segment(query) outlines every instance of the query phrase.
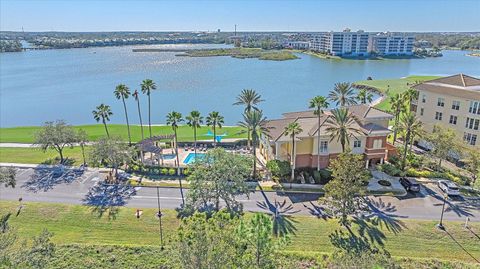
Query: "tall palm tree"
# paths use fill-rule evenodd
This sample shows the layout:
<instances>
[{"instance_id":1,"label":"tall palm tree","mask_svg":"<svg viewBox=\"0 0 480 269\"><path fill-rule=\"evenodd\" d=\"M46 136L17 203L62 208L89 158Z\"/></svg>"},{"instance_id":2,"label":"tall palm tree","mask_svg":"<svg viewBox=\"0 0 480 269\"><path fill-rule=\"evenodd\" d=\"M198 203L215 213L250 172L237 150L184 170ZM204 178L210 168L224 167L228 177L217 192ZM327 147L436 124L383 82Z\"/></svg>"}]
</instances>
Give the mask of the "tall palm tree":
<instances>
[{"instance_id":1,"label":"tall palm tree","mask_svg":"<svg viewBox=\"0 0 480 269\"><path fill-rule=\"evenodd\" d=\"M224 123L224 117L220 115L220 113L216 111L212 111L214 112L209 113L207 117L206 118L206 122L207 126L211 126L213 130L213 140L214 146L216 143L216 127L222 128L222 126Z\"/></svg>"},{"instance_id":2,"label":"tall palm tree","mask_svg":"<svg viewBox=\"0 0 480 269\"><path fill-rule=\"evenodd\" d=\"M405 169L407 152L409 143L412 138L412 134L417 131L422 129L422 124L415 115L415 114L409 111L409 112L403 114L400 121L400 128L405 134L404 149L402 161L402 171L406 170Z\"/></svg>"},{"instance_id":3,"label":"tall palm tree","mask_svg":"<svg viewBox=\"0 0 480 269\"><path fill-rule=\"evenodd\" d=\"M403 96L400 94L396 94L390 98L391 109L394 116L394 123L393 130L394 128L393 139L393 145L395 145L396 137L397 139L398 126L400 118L401 113L405 111L405 102Z\"/></svg>"},{"instance_id":4,"label":"tall palm tree","mask_svg":"<svg viewBox=\"0 0 480 269\"><path fill-rule=\"evenodd\" d=\"M197 128L200 128L203 123L203 118L200 113L199 111L193 110L195 111L191 111L189 115L187 117L186 115L187 125L193 128L194 134L194 152L196 156L197 150Z\"/></svg>"},{"instance_id":5,"label":"tall palm tree","mask_svg":"<svg viewBox=\"0 0 480 269\"><path fill-rule=\"evenodd\" d=\"M115 96L118 100L121 99L123 103L126 120L127 126L128 136L129 142L130 147L131 145L131 136L129 122L127 110L125 100L126 99L130 96L130 89L124 84L121 84L117 85L114 91L114 94Z\"/></svg>"},{"instance_id":6,"label":"tall palm tree","mask_svg":"<svg viewBox=\"0 0 480 269\"><path fill-rule=\"evenodd\" d=\"M326 100L328 99L322 96L316 96L310 100L309 104L309 108L314 109L314 114L317 115L318 121L317 142L317 171L320 171L320 159L319 157L320 153L320 135L321 117L324 113L323 109L324 109L328 108L329 104Z\"/></svg>"},{"instance_id":7,"label":"tall palm tree","mask_svg":"<svg viewBox=\"0 0 480 269\"><path fill-rule=\"evenodd\" d=\"M360 89L357 94L356 98L359 100L361 104L371 103L373 100L373 94L371 93L366 89Z\"/></svg>"},{"instance_id":8,"label":"tall palm tree","mask_svg":"<svg viewBox=\"0 0 480 269\"><path fill-rule=\"evenodd\" d=\"M178 124L183 121L182 114L178 112L174 111L168 113L166 119L166 123L171 126L173 131L174 131L174 137L175 149L177 165L177 174L180 175L180 171L179 167L180 167L179 161L178 148L178 138L177 136ZM182 184L180 176L179 178L180 188L182 199L182 205L185 203L184 198Z\"/></svg>"},{"instance_id":9,"label":"tall palm tree","mask_svg":"<svg viewBox=\"0 0 480 269\"><path fill-rule=\"evenodd\" d=\"M303 131L299 123L297 122L293 122L291 123L285 127L284 132L285 136L290 136L292 139L292 150L290 159L291 165L291 181L295 180L294 179L295 163L295 137Z\"/></svg>"},{"instance_id":10,"label":"tall palm tree","mask_svg":"<svg viewBox=\"0 0 480 269\"><path fill-rule=\"evenodd\" d=\"M135 90L132 95L137 103L138 112L141 128L142 141L144 138L144 134L142 118L141 113L139 97L139 94L137 90Z\"/></svg>"},{"instance_id":11,"label":"tall palm tree","mask_svg":"<svg viewBox=\"0 0 480 269\"><path fill-rule=\"evenodd\" d=\"M93 110L92 112L94 119L98 122L101 120L105 128L105 130L108 138L109 136L110 138L107 126L107 121L110 121L110 116L114 115L113 114L109 105L105 105L103 103L96 107L96 110Z\"/></svg>"},{"instance_id":12,"label":"tall palm tree","mask_svg":"<svg viewBox=\"0 0 480 269\"><path fill-rule=\"evenodd\" d=\"M155 83L153 80L149 79L146 79L142 81L141 88L142 93L147 95L148 97L148 114L149 128L150 138L152 137L151 122L151 97L150 99L151 92L157 88Z\"/></svg>"},{"instance_id":13,"label":"tall palm tree","mask_svg":"<svg viewBox=\"0 0 480 269\"><path fill-rule=\"evenodd\" d=\"M254 161L253 166L253 178L256 178L257 173L256 172L257 157L256 156L256 147L260 137L263 135L268 135L268 129L266 126L266 117L263 116L263 111L259 110L252 110L244 112L243 117L244 118L242 122L239 122L239 126L246 128L251 131L252 142L253 150L253 157Z\"/></svg>"},{"instance_id":14,"label":"tall palm tree","mask_svg":"<svg viewBox=\"0 0 480 269\"><path fill-rule=\"evenodd\" d=\"M336 104L336 105L345 106L356 104L355 95L355 91L351 84L347 82L342 82L340 83L336 83L333 90L330 91L329 95L329 99L337 103Z\"/></svg>"},{"instance_id":15,"label":"tall palm tree","mask_svg":"<svg viewBox=\"0 0 480 269\"><path fill-rule=\"evenodd\" d=\"M265 101L261 99L261 95L257 93L254 89L243 89L240 94L236 97L236 101L233 105L243 105L245 106L244 113L249 112L253 110L259 110L257 106L256 105L263 101ZM250 146L250 131L251 130L247 129L247 144L249 148Z\"/></svg>"},{"instance_id":16,"label":"tall palm tree","mask_svg":"<svg viewBox=\"0 0 480 269\"><path fill-rule=\"evenodd\" d=\"M331 136L330 142L336 138L338 143L340 141L342 148L342 152L346 152L346 145L349 145L349 141L351 137L356 137L356 135L360 135L361 133L360 129L355 125L358 125L358 119L346 108L338 108L331 111L333 115L326 120L327 126L326 130Z\"/></svg>"},{"instance_id":17,"label":"tall palm tree","mask_svg":"<svg viewBox=\"0 0 480 269\"><path fill-rule=\"evenodd\" d=\"M410 88L404 92L403 93L404 98L408 100L409 104L409 105L408 109L411 110L412 108L413 100L419 99L418 98L418 92L417 90L413 88Z\"/></svg>"}]
</instances>

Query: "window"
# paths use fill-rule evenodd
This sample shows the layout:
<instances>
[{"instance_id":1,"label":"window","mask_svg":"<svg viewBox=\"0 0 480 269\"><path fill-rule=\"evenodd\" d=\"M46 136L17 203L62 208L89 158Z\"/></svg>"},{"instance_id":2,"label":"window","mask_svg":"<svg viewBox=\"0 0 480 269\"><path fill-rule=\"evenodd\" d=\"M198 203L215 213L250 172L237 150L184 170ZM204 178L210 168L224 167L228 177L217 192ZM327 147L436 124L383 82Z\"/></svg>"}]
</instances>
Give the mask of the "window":
<instances>
[{"instance_id":1,"label":"window","mask_svg":"<svg viewBox=\"0 0 480 269\"><path fill-rule=\"evenodd\" d=\"M361 141L359 140L355 140L354 143L354 148L360 148L361 146Z\"/></svg>"},{"instance_id":2,"label":"window","mask_svg":"<svg viewBox=\"0 0 480 269\"><path fill-rule=\"evenodd\" d=\"M475 130L479 130L480 124L480 119L476 119L470 118L467 117L465 127L466 128Z\"/></svg>"},{"instance_id":3,"label":"window","mask_svg":"<svg viewBox=\"0 0 480 269\"><path fill-rule=\"evenodd\" d=\"M426 101L426 96L424 93L422 96L422 103L425 103Z\"/></svg>"},{"instance_id":4,"label":"window","mask_svg":"<svg viewBox=\"0 0 480 269\"><path fill-rule=\"evenodd\" d=\"M477 135L468 133L464 133L464 135L463 140L468 143L466 144L472 145L476 145Z\"/></svg>"},{"instance_id":5,"label":"window","mask_svg":"<svg viewBox=\"0 0 480 269\"><path fill-rule=\"evenodd\" d=\"M469 113L476 114L480 114L480 102L476 101L472 101L470 102Z\"/></svg>"},{"instance_id":6,"label":"window","mask_svg":"<svg viewBox=\"0 0 480 269\"><path fill-rule=\"evenodd\" d=\"M383 147L383 143L382 139L375 139L373 144L373 148L376 149L382 148Z\"/></svg>"},{"instance_id":7,"label":"window","mask_svg":"<svg viewBox=\"0 0 480 269\"><path fill-rule=\"evenodd\" d=\"M424 108L421 108L420 111L420 115L423 116L424 114Z\"/></svg>"},{"instance_id":8,"label":"window","mask_svg":"<svg viewBox=\"0 0 480 269\"><path fill-rule=\"evenodd\" d=\"M438 98L437 105L437 106L444 107L444 102L445 102L444 98Z\"/></svg>"},{"instance_id":9,"label":"window","mask_svg":"<svg viewBox=\"0 0 480 269\"><path fill-rule=\"evenodd\" d=\"M437 120L441 121L442 120L442 116L443 116L442 112L436 112L435 116L435 120Z\"/></svg>"},{"instance_id":10,"label":"window","mask_svg":"<svg viewBox=\"0 0 480 269\"><path fill-rule=\"evenodd\" d=\"M457 116L451 115L450 118L449 123L455 125L457 124Z\"/></svg>"},{"instance_id":11,"label":"window","mask_svg":"<svg viewBox=\"0 0 480 269\"><path fill-rule=\"evenodd\" d=\"M459 110L460 105L460 101L453 101L452 104L452 109L457 110Z\"/></svg>"},{"instance_id":12,"label":"window","mask_svg":"<svg viewBox=\"0 0 480 269\"><path fill-rule=\"evenodd\" d=\"M323 153L328 152L328 141L320 141L320 152Z\"/></svg>"}]
</instances>

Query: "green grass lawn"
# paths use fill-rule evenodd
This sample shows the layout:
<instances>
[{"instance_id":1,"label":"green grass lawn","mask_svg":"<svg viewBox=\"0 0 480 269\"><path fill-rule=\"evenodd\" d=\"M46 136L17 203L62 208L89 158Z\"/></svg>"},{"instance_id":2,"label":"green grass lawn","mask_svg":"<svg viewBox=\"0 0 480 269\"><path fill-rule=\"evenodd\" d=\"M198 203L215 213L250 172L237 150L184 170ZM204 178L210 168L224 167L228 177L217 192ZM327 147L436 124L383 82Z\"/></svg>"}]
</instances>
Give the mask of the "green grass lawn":
<instances>
[{"instance_id":1,"label":"green grass lawn","mask_svg":"<svg viewBox=\"0 0 480 269\"><path fill-rule=\"evenodd\" d=\"M434 79L439 78L439 76L408 76L408 77L397 79L368 80L358 81L354 84L360 85L364 85L376 88L378 89L387 96L387 99L382 102L378 105L376 107L383 110L390 110L390 105L388 97L395 95L396 93L400 93L406 91L411 86L408 86L414 84L417 82L421 82Z\"/></svg>"},{"instance_id":2,"label":"green grass lawn","mask_svg":"<svg viewBox=\"0 0 480 269\"><path fill-rule=\"evenodd\" d=\"M141 219L134 218L135 208L121 208L115 219L109 219L104 216L100 218L87 207L48 203L27 203L18 217L12 216L10 224L17 229L21 239L29 239L45 228L54 233L53 241L59 244L83 244L133 246L159 246L158 229L158 221L155 217L155 209L145 209ZM471 263L475 261L468 254L480 259L480 239L470 231L462 227L463 222L445 222L449 235L435 228L436 221L430 221L410 220L406 219L401 222L401 231L394 233L390 226L379 225L377 230L371 228L365 230L365 234L378 239L393 256L400 257L451 260L459 260ZM296 235L292 237L291 244L284 250L293 253L300 252L304 254L312 255L333 252L333 247L330 242L329 235L336 230L341 230L336 220L327 221L307 216L296 216L293 220L297 229ZM165 216L162 220L167 244L174 240L175 231L179 224L175 210L165 210ZM19 203L0 201L0 213L15 212ZM480 223L471 223L473 233L480 234ZM351 229L358 232L358 225Z\"/></svg>"},{"instance_id":3,"label":"green grass lawn","mask_svg":"<svg viewBox=\"0 0 480 269\"><path fill-rule=\"evenodd\" d=\"M42 127L36 126L31 127L22 127L0 128L0 143L34 143L34 134ZM103 125L99 124L94 125L89 125L75 126L74 129L82 129L86 131L89 137L89 140L93 141L105 136L105 131ZM217 130L217 134L228 134L223 138L242 138L246 137L246 134L240 133L243 129L240 127L224 127ZM120 124L110 124L108 126L110 134L120 136L127 141L128 138L127 129L126 125ZM184 125L179 127L178 132L178 141L193 141L193 129L185 125ZM170 126L152 126L152 134L155 135L174 134ZM211 128L207 127L203 127L197 130L197 140L209 140L214 138L206 135ZM141 141L141 127L136 125L131 127L132 141ZM146 139L149 135L149 131L148 126L144 126L144 134Z\"/></svg>"},{"instance_id":4,"label":"green grass lawn","mask_svg":"<svg viewBox=\"0 0 480 269\"><path fill-rule=\"evenodd\" d=\"M52 149L44 152L39 148L10 148L0 147L0 162L16 163L38 164L43 163L50 164L55 158L59 156L57 152ZM75 165L79 165L83 163L83 159L81 149L80 147L76 147L72 148L66 148L64 151L64 157L66 158L73 159ZM88 159L88 148L86 148L86 154Z\"/></svg>"}]
</instances>

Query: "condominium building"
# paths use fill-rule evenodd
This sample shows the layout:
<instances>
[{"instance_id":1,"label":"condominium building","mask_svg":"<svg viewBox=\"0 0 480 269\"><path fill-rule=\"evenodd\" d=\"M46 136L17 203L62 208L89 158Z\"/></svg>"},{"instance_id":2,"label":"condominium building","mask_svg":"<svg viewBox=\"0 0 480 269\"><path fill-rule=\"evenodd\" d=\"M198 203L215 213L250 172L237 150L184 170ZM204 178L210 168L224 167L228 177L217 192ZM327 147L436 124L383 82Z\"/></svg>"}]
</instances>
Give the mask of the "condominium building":
<instances>
[{"instance_id":1,"label":"condominium building","mask_svg":"<svg viewBox=\"0 0 480 269\"><path fill-rule=\"evenodd\" d=\"M460 138L468 145L480 151L480 79L462 74L459 74L451 76L427 81L414 86L419 93L414 109L417 115L424 125L426 132L432 132L434 126L438 124L455 130ZM427 146L424 142L420 141L420 144Z\"/></svg>"},{"instance_id":2,"label":"condominium building","mask_svg":"<svg viewBox=\"0 0 480 269\"><path fill-rule=\"evenodd\" d=\"M286 41L283 46L287 48L295 49L300 50L305 50L309 49L310 45L310 42L302 41Z\"/></svg>"},{"instance_id":3,"label":"condominium building","mask_svg":"<svg viewBox=\"0 0 480 269\"><path fill-rule=\"evenodd\" d=\"M368 50L369 34L361 30L355 32L351 32L350 29L346 29L341 32L330 32L319 35L313 37L311 44L311 49L315 51L326 53L337 56L364 56L368 55Z\"/></svg>"},{"instance_id":4,"label":"condominium building","mask_svg":"<svg viewBox=\"0 0 480 269\"><path fill-rule=\"evenodd\" d=\"M267 122L267 127L269 131L269 136L261 136L260 152L266 160L270 160L275 159L288 161L293 160L293 166L297 168L306 167L317 167L317 160L320 159L320 168L325 168L329 165L330 161L342 152L342 148L340 142L336 139L332 140L330 135L327 131L328 124L327 119L332 116L331 111L326 111L321 117L319 126L317 117L312 110L311 111L285 113L281 119L271 120ZM365 105L348 106L349 111L355 115L360 121L353 126L361 131L361 134L350 138L348 147L356 154L363 154L366 166L384 162L390 156L395 153L395 147L387 143L387 137L391 132L388 128L388 123L393 117L392 115L372 107ZM294 158L290 158L292 153L292 137L285 135L284 131L286 126L292 122L296 122L300 125L302 132L296 136ZM320 140L319 142L317 134L320 130ZM318 152L318 143L320 143L320 152Z\"/></svg>"},{"instance_id":5,"label":"condominium building","mask_svg":"<svg viewBox=\"0 0 480 269\"><path fill-rule=\"evenodd\" d=\"M368 51L376 53L380 55L413 55L413 45L415 38L412 34L404 33L396 33L384 32L369 36L369 46Z\"/></svg>"}]
</instances>

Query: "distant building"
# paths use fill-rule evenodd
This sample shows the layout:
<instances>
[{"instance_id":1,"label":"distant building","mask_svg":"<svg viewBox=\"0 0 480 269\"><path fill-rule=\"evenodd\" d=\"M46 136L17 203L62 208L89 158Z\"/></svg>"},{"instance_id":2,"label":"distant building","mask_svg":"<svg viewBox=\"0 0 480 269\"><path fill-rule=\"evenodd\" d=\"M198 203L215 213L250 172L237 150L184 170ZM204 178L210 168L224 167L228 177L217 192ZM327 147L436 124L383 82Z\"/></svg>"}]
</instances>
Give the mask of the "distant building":
<instances>
[{"instance_id":1,"label":"distant building","mask_svg":"<svg viewBox=\"0 0 480 269\"><path fill-rule=\"evenodd\" d=\"M326 53L337 56L367 56L368 52L369 34L361 30L355 32L351 32L350 29L346 29L341 32L330 32L319 35L313 37L311 44L311 49L315 51Z\"/></svg>"},{"instance_id":2,"label":"distant building","mask_svg":"<svg viewBox=\"0 0 480 269\"><path fill-rule=\"evenodd\" d=\"M383 32L375 35L371 35L369 39L369 46L368 51L373 52L380 55L413 55L413 45L415 38L412 34L404 33L397 33Z\"/></svg>"},{"instance_id":3,"label":"distant building","mask_svg":"<svg viewBox=\"0 0 480 269\"><path fill-rule=\"evenodd\" d=\"M283 46L287 48L295 49L300 50L305 50L309 49L310 45L310 42L300 41L286 41Z\"/></svg>"},{"instance_id":4,"label":"distant building","mask_svg":"<svg viewBox=\"0 0 480 269\"><path fill-rule=\"evenodd\" d=\"M412 108L424 126L425 131L432 132L435 125L440 125L454 129L466 144L480 151L480 79L462 74L458 74L453 76L445 77L424 82L414 86L419 93L418 98ZM423 141L419 141L421 146L428 147Z\"/></svg>"}]
</instances>

